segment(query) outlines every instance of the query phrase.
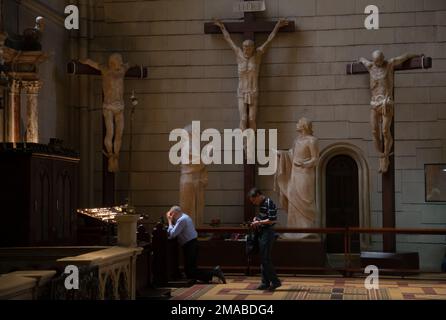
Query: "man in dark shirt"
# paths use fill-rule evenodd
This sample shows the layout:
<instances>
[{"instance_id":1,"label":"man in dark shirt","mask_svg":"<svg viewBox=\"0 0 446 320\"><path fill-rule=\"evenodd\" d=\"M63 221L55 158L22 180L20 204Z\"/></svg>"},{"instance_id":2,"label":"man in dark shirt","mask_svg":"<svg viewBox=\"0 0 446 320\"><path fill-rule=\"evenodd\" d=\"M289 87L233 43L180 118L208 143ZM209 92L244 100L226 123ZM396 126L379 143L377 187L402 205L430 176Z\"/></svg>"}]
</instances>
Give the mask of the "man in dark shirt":
<instances>
[{"instance_id":1,"label":"man in dark shirt","mask_svg":"<svg viewBox=\"0 0 446 320\"><path fill-rule=\"evenodd\" d=\"M272 248L275 238L274 226L277 220L277 207L271 199L264 196L262 192L259 189L255 188L249 192L248 197L252 204L260 207L258 215L253 220L252 226L258 230L259 251L261 259L262 282L258 289L259 290L268 290L273 291L282 285L275 271L272 261L271 254Z\"/></svg>"}]
</instances>

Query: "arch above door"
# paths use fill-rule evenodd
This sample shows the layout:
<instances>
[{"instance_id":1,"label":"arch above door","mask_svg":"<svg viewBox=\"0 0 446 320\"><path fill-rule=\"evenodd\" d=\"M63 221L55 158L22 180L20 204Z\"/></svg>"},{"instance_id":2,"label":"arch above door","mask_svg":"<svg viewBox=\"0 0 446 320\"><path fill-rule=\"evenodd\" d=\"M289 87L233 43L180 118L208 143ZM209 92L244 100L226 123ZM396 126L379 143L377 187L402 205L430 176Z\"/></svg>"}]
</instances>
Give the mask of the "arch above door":
<instances>
[{"instance_id":1,"label":"arch above door","mask_svg":"<svg viewBox=\"0 0 446 320\"><path fill-rule=\"evenodd\" d=\"M361 149L355 145L347 143L335 143L322 150L320 154L320 159L317 172L317 201L319 216L319 223L322 227L326 227L326 171L329 161L334 157L341 155L345 155L351 157L356 163L358 168L359 204L359 219L360 227L365 228L370 228L371 224L370 201L370 188L369 167L366 159ZM366 250L370 245L370 235L361 235L361 249Z\"/></svg>"}]
</instances>

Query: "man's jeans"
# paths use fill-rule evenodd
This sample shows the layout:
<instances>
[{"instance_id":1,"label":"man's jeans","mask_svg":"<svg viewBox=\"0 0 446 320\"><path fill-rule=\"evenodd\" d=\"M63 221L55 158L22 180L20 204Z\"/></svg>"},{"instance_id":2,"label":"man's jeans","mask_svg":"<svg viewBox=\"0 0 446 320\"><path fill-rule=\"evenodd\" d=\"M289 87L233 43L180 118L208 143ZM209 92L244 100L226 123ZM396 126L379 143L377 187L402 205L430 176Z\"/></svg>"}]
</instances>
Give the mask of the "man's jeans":
<instances>
[{"instance_id":1,"label":"man's jeans","mask_svg":"<svg viewBox=\"0 0 446 320\"><path fill-rule=\"evenodd\" d=\"M275 240L275 233L273 227L267 226L262 228L259 232L259 250L261 261L262 284L266 286L274 285L278 285L281 283L278 278L272 263L271 253L273 244Z\"/></svg>"}]
</instances>

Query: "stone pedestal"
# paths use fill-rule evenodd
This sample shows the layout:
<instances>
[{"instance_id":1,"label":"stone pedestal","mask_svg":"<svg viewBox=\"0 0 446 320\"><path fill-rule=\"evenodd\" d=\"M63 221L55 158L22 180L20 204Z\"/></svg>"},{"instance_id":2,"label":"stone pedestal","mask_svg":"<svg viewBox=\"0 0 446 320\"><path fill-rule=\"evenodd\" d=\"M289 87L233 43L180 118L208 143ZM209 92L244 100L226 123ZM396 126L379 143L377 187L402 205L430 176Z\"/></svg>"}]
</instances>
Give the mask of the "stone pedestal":
<instances>
[{"instance_id":1,"label":"stone pedestal","mask_svg":"<svg viewBox=\"0 0 446 320\"><path fill-rule=\"evenodd\" d=\"M38 95L40 90L42 86L42 81L24 81L23 85L27 99L27 117L26 136L25 138L27 143L39 143L38 113Z\"/></svg>"},{"instance_id":2,"label":"stone pedestal","mask_svg":"<svg viewBox=\"0 0 446 320\"><path fill-rule=\"evenodd\" d=\"M122 216L117 216L116 221L117 219L118 231L118 246L125 247L137 247L137 223L139 219L139 215L124 215Z\"/></svg>"},{"instance_id":3,"label":"stone pedestal","mask_svg":"<svg viewBox=\"0 0 446 320\"><path fill-rule=\"evenodd\" d=\"M0 300L35 300L35 292L37 281L38 280L34 278L24 277L17 275L8 274L0 276Z\"/></svg>"}]
</instances>

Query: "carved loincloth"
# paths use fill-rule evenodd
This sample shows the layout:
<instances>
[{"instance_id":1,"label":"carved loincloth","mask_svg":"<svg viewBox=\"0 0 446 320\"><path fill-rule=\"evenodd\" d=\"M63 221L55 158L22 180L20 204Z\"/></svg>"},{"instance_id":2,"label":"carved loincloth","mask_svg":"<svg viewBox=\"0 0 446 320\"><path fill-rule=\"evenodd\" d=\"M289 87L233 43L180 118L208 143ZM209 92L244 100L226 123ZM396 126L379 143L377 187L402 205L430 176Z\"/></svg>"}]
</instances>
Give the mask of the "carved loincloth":
<instances>
[{"instance_id":1,"label":"carved loincloth","mask_svg":"<svg viewBox=\"0 0 446 320\"><path fill-rule=\"evenodd\" d=\"M379 96L373 97L371 103L371 108L383 116L392 116L394 112L394 104L393 100L390 96L386 96L380 95Z\"/></svg>"},{"instance_id":2,"label":"carved loincloth","mask_svg":"<svg viewBox=\"0 0 446 320\"><path fill-rule=\"evenodd\" d=\"M250 105L257 101L258 96L258 92L256 91L244 91L238 90L238 98L243 100L244 103Z\"/></svg>"},{"instance_id":3,"label":"carved loincloth","mask_svg":"<svg viewBox=\"0 0 446 320\"><path fill-rule=\"evenodd\" d=\"M123 102L117 101L116 102L110 103L106 103L104 102L103 106L103 110L111 111L114 113L118 113L123 111L125 107Z\"/></svg>"}]
</instances>

